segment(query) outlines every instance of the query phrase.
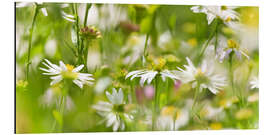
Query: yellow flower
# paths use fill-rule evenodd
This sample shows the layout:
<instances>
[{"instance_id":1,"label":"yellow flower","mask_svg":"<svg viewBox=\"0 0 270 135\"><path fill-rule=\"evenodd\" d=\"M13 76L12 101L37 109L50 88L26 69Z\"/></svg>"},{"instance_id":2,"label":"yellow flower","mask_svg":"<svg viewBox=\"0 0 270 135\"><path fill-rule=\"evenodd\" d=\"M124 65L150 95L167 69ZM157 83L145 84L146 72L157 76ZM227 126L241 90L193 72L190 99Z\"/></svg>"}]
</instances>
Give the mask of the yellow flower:
<instances>
[{"instance_id":1,"label":"yellow flower","mask_svg":"<svg viewBox=\"0 0 270 135\"><path fill-rule=\"evenodd\" d=\"M214 122L216 123L211 123L210 126L210 128L214 130L218 130L222 129L222 124L218 122Z\"/></svg>"},{"instance_id":2,"label":"yellow flower","mask_svg":"<svg viewBox=\"0 0 270 135\"><path fill-rule=\"evenodd\" d=\"M247 109L242 109L238 111L235 115L236 119L241 120L248 119L253 115L253 111L250 109L245 108Z\"/></svg>"}]
</instances>

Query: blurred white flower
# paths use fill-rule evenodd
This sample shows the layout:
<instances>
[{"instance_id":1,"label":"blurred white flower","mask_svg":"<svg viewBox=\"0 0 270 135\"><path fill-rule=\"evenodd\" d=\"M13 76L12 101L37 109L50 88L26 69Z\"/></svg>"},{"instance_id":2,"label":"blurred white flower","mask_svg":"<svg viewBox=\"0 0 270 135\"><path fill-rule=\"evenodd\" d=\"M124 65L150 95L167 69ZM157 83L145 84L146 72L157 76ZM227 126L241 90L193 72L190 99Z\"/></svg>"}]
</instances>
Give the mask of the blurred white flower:
<instances>
[{"instance_id":1,"label":"blurred white flower","mask_svg":"<svg viewBox=\"0 0 270 135\"><path fill-rule=\"evenodd\" d=\"M53 57L55 55L57 47L57 43L56 40L51 40L47 41L47 42L44 47L45 51L45 52L49 57Z\"/></svg>"},{"instance_id":2,"label":"blurred white flower","mask_svg":"<svg viewBox=\"0 0 270 135\"><path fill-rule=\"evenodd\" d=\"M253 77L251 81L248 83L252 86L250 88L252 89L259 88L259 79L257 77Z\"/></svg>"},{"instance_id":3,"label":"blurred white flower","mask_svg":"<svg viewBox=\"0 0 270 135\"><path fill-rule=\"evenodd\" d=\"M163 130L177 130L181 127L186 126L184 125L188 124L189 118L189 113L187 109L180 109L173 106L165 106L167 107L163 107L161 111L161 115L158 117L157 121L157 125L158 129Z\"/></svg>"},{"instance_id":4,"label":"blurred white flower","mask_svg":"<svg viewBox=\"0 0 270 135\"><path fill-rule=\"evenodd\" d=\"M77 85L82 89L84 84L90 85L94 79L92 78L92 74L84 73L79 73L79 72L84 66L85 65L81 65L75 68L71 65L67 64L66 66L62 61L59 62L59 66L56 65L51 63L51 62L46 59L44 60L48 63L42 62L48 69L42 68L41 67L39 68L43 71L45 71L44 75L52 75L52 77L49 77L53 80L50 84L50 85L54 85L54 84L58 83L64 79L70 79Z\"/></svg>"},{"instance_id":5,"label":"blurred white flower","mask_svg":"<svg viewBox=\"0 0 270 135\"><path fill-rule=\"evenodd\" d=\"M100 122L108 121L106 122L106 126L108 127L112 126L113 130L113 131L117 131L118 129L123 130L125 129L125 124L124 120L132 120L133 118L133 116L129 114L125 113L125 109L124 97L121 87L117 93L117 91L114 87L112 93L110 93L107 91L106 90L106 95L109 101L109 102L100 101L95 105L91 106L99 112L97 112L100 116L104 117L104 120Z\"/></svg>"},{"instance_id":6,"label":"blurred white flower","mask_svg":"<svg viewBox=\"0 0 270 135\"><path fill-rule=\"evenodd\" d=\"M29 6L35 5L35 3L29 2L18 2L20 3L16 3L16 8L21 8ZM37 5L42 7L40 9L44 16L48 16L47 9L44 7L43 2L37 2Z\"/></svg>"},{"instance_id":7,"label":"blurred white flower","mask_svg":"<svg viewBox=\"0 0 270 135\"><path fill-rule=\"evenodd\" d=\"M192 82L192 86L193 88L197 86L197 83L199 83L200 87L200 91L205 88L208 88L213 94L217 94L218 92L221 88L222 87L226 85L226 78L220 75L213 74L214 68L213 70L213 66L208 67L207 64L206 60L203 60L201 67L197 68L196 68L188 57L186 57L186 59L188 63L188 65L184 65L184 68L185 66L186 70L184 70L178 67L178 68L180 71L181 72L177 71L174 72L180 79L183 83L187 83Z\"/></svg>"},{"instance_id":8,"label":"blurred white flower","mask_svg":"<svg viewBox=\"0 0 270 135\"><path fill-rule=\"evenodd\" d=\"M222 107L216 108L212 107L210 103L207 103L207 105L205 105L202 109L200 113L202 116L208 120L212 120L217 121L223 118L224 117L223 113L223 109Z\"/></svg>"},{"instance_id":9,"label":"blurred white flower","mask_svg":"<svg viewBox=\"0 0 270 135\"><path fill-rule=\"evenodd\" d=\"M99 14L98 7L94 4L93 3L91 7L88 11L87 24L90 25L99 25ZM80 4L78 8L78 13L80 21L81 22L83 23L84 21L86 6L88 4L84 3L86 4Z\"/></svg>"},{"instance_id":10,"label":"blurred white flower","mask_svg":"<svg viewBox=\"0 0 270 135\"><path fill-rule=\"evenodd\" d=\"M133 34L128 38L126 45L121 49L121 53L126 53L130 52L130 54L123 59L123 63L126 64L132 64L136 62L142 55L144 50L145 38L146 40L145 36Z\"/></svg>"},{"instance_id":11,"label":"blurred white flower","mask_svg":"<svg viewBox=\"0 0 270 135\"><path fill-rule=\"evenodd\" d=\"M238 59L241 59L243 54L248 60L249 58L249 57L240 46L237 42L231 39L227 40L227 42L223 41L224 42L219 43L219 48L217 49L217 53L216 58L218 58L220 62L223 62L225 58L226 59L228 58L230 53L234 52Z\"/></svg>"},{"instance_id":12,"label":"blurred white flower","mask_svg":"<svg viewBox=\"0 0 270 135\"><path fill-rule=\"evenodd\" d=\"M61 104L62 97L60 93L61 89L55 85L51 87L47 90L46 91L39 99L41 104L42 105L46 107L53 107L55 106L56 108L60 108ZM70 96L66 96L65 101L64 100L65 104L65 105L64 109L68 111L71 111L75 106Z\"/></svg>"},{"instance_id":13,"label":"blurred white flower","mask_svg":"<svg viewBox=\"0 0 270 135\"><path fill-rule=\"evenodd\" d=\"M108 29L113 29L118 25L120 21L123 21L127 19L127 12L124 11L125 9L118 5L112 4L105 4L100 8L99 13L99 28L103 30Z\"/></svg>"},{"instance_id":14,"label":"blurred white flower","mask_svg":"<svg viewBox=\"0 0 270 135\"><path fill-rule=\"evenodd\" d=\"M203 13L207 15L207 18L208 24L212 24L210 23L216 18L218 18L222 20L225 24L229 26L234 25L235 21L234 23L235 20L239 20L239 15L234 9L238 7L219 6L194 6L190 9L195 13Z\"/></svg>"},{"instance_id":15,"label":"blurred white flower","mask_svg":"<svg viewBox=\"0 0 270 135\"><path fill-rule=\"evenodd\" d=\"M103 93L104 90L111 84L112 80L110 77L103 77L99 79L98 79L95 87L95 91L98 93Z\"/></svg>"},{"instance_id":16,"label":"blurred white flower","mask_svg":"<svg viewBox=\"0 0 270 135\"><path fill-rule=\"evenodd\" d=\"M153 79L159 74L164 82L166 78L169 78L173 80L178 79L179 79L178 77L173 74L170 70L165 69L165 70L158 71L152 70L136 70L128 73L125 78L126 78L126 79L130 77L130 80L132 80L137 77L141 78L140 80L140 84L142 87L147 80L147 84L150 84Z\"/></svg>"}]
</instances>

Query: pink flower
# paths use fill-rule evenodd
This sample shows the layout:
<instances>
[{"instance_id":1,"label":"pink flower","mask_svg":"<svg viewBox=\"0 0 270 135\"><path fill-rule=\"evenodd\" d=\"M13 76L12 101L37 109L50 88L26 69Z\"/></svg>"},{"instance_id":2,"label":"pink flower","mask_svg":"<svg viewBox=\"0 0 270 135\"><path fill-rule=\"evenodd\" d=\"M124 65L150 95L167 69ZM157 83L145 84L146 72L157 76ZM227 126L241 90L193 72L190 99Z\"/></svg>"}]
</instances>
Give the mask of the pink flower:
<instances>
[{"instance_id":1,"label":"pink flower","mask_svg":"<svg viewBox=\"0 0 270 135\"><path fill-rule=\"evenodd\" d=\"M152 85L148 85L144 87L144 94L147 99L152 99L155 93L155 90L153 86Z\"/></svg>"}]
</instances>

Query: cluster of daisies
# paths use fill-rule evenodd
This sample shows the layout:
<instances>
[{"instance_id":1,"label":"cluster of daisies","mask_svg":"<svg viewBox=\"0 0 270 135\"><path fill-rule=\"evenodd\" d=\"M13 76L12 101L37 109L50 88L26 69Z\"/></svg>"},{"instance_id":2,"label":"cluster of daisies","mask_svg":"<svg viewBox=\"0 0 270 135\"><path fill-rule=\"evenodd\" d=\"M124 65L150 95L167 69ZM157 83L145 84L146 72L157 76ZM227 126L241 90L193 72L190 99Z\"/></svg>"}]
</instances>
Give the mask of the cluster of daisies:
<instances>
[{"instance_id":1,"label":"cluster of daisies","mask_svg":"<svg viewBox=\"0 0 270 135\"><path fill-rule=\"evenodd\" d=\"M142 86L151 84L155 80L160 78L163 82L167 79L172 79L175 83L178 81L185 84L186 83L191 84L192 88L198 88L199 92L208 89L211 93L216 94L225 86L227 85L227 81L226 77L220 74L216 74L215 71L214 66L210 64L207 60L202 60L198 67L194 65L190 58L186 57L187 64L182 66L185 68L175 67L175 70L171 70L164 68L164 63L161 59L157 64L150 69L141 69L130 72L126 74L125 79L129 79L133 82L134 78L139 78L139 84ZM50 75L52 89L50 89L46 92L43 98L43 102L50 104L56 103L59 107L60 102L59 95L55 95L53 91L58 91L56 90L51 90L57 85L65 85L65 82L72 82L83 90L84 86L93 84L94 79L92 74L79 72L83 69L84 65L80 65L76 67L73 66L60 61L58 65L54 64L45 58L43 64L46 68L40 66L40 70L44 71L44 75ZM113 131L123 130L126 128L126 124L134 120L133 113L137 111L124 101L125 95L121 88L118 90L113 88L111 93L108 91L105 92L108 101L100 101L91 108L95 109L100 116L105 119L101 122L106 122L106 127L112 127ZM145 123L157 126L158 129L162 129L175 130L186 124L188 121L189 109L192 103L188 102L186 106L182 109L171 106L166 106L162 108L159 115L153 121L154 113L149 110L152 115L146 118ZM210 24L216 19L232 28L236 25L239 18L238 13L234 11L234 7L218 6L194 6L190 9L195 13L203 13L207 15L208 24ZM228 58L231 53L233 53L240 59L242 55L248 58L250 58L234 39L228 39L223 42L218 42L216 53L216 58L221 62ZM74 104L69 96L67 95L65 108L70 109ZM63 12L64 18L74 23L74 17ZM256 78L251 82L252 88L258 88L258 79ZM44 14L46 9L42 7Z\"/></svg>"}]
</instances>

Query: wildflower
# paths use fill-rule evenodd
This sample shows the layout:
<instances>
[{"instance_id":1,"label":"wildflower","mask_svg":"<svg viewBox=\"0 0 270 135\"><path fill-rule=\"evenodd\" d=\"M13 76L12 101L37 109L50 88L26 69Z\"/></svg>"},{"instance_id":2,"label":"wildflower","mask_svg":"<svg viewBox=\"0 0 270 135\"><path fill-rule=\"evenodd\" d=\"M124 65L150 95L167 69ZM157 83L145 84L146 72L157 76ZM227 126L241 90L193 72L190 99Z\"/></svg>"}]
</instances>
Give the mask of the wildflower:
<instances>
[{"instance_id":1,"label":"wildflower","mask_svg":"<svg viewBox=\"0 0 270 135\"><path fill-rule=\"evenodd\" d=\"M236 119L241 120L248 119L253 115L253 111L250 109L244 108L246 109L242 109L237 112L236 113L235 115Z\"/></svg>"},{"instance_id":2,"label":"wildflower","mask_svg":"<svg viewBox=\"0 0 270 135\"><path fill-rule=\"evenodd\" d=\"M252 86L250 88L252 89L259 88L259 79L257 77L253 77L251 81L248 83Z\"/></svg>"},{"instance_id":3,"label":"wildflower","mask_svg":"<svg viewBox=\"0 0 270 135\"><path fill-rule=\"evenodd\" d=\"M41 68L40 69L40 70L45 71L44 75L52 75L52 77L49 77L53 80L50 84L50 85L54 85L54 84L58 83L64 79L68 79L73 81L73 83L74 83L81 88L83 88L83 85L86 84L90 85L94 79L90 76L92 76L92 74L84 73L79 73L79 72L84 66L85 65L81 65L75 68L74 67L74 66L67 64L66 65L61 61L59 62L59 66L56 65L51 63L49 60L45 59L45 61L48 63L43 62L43 64L49 69Z\"/></svg>"},{"instance_id":4,"label":"wildflower","mask_svg":"<svg viewBox=\"0 0 270 135\"><path fill-rule=\"evenodd\" d=\"M194 6L190 9L195 13L203 13L207 15L207 18L208 24L212 24L210 23L216 18L220 19L227 25L231 25L235 20L239 20L239 14L235 11L233 10L237 7L218 6Z\"/></svg>"},{"instance_id":5,"label":"wildflower","mask_svg":"<svg viewBox=\"0 0 270 135\"><path fill-rule=\"evenodd\" d=\"M200 112L200 116L203 117L208 120L212 120L216 121L222 118L223 116L222 117L223 108L221 107L215 108L217 107L211 107L213 106L209 103L203 107Z\"/></svg>"},{"instance_id":6,"label":"wildflower","mask_svg":"<svg viewBox=\"0 0 270 135\"><path fill-rule=\"evenodd\" d=\"M258 92L253 94L249 96L248 95L247 101L253 103L251 102L255 102L259 100L259 93Z\"/></svg>"},{"instance_id":7,"label":"wildflower","mask_svg":"<svg viewBox=\"0 0 270 135\"><path fill-rule=\"evenodd\" d=\"M48 89L46 91L39 99L41 104L45 107L53 107L60 108L62 101L63 103L62 98L62 96L63 94L60 87L59 88L59 84L54 84L56 85L53 85ZM64 108L66 109L64 110L71 111L74 107L75 106L73 102L73 101L70 96L66 95Z\"/></svg>"},{"instance_id":8,"label":"wildflower","mask_svg":"<svg viewBox=\"0 0 270 135\"><path fill-rule=\"evenodd\" d=\"M81 34L82 38L87 39L96 39L101 38L101 34L99 30L93 26L89 27L87 26L80 29L80 36Z\"/></svg>"},{"instance_id":9,"label":"wildflower","mask_svg":"<svg viewBox=\"0 0 270 135\"><path fill-rule=\"evenodd\" d=\"M157 125L160 129L174 130L180 129L179 128L184 126L188 123L189 119L189 114L187 109L180 109L173 106L165 106L167 107L163 107L161 111L161 114L158 118Z\"/></svg>"},{"instance_id":10,"label":"wildflower","mask_svg":"<svg viewBox=\"0 0 270 135\"><path fill-rule=\"evenodd\" d=\"M44 4L42 3L44 2L38 2L35 4L36 3L24 2L19 2L21 3L16 3L16 8L21 8L33 5L37 5L38 7L38 9L39 7L44 16L48 16L47 9L46 9Z\"/></svg>"},{"instance_id":11,"label":"wildflower","mask_svg":"<svg viewBox=\"0 0 270 135\"><path fill-rule=\"evenodd\" d=\"M117 131L119 129L124 130L125 128L125 120L132 120L133 118L133 116L127 113L126 114L125 107L124 96L121 88L117 91L114 87L112 93L110 93L107 91L106 90L106 95L109 101L110 102L99 101L97 104L92 106L92 107L98 111L98 114L105 118L106 122L107 120L106 126L108 127L112 126L113 130L113 131Z\"/></svg>"},{"instance_id":12,"label":"wildflower","mask_svg":"<svg viewBox=\"0 0 270 135\"><path fill-rule=\"evenodd\" d=\"M222 129L222 124L218 122L215 122L210 124L210 128L214 130L218 130Z\"/></svg>"},{"instance_id":13,"label":"wildflower","mask_svg":"<svg viewBox=\"0 0 270 135\"><path fill-rule=\"evenodd\" d=\"M217 94L221 88L221 87L225 86L225 77L224 77L220 75L213 74L213 67L207 67L207 64L205 60L203 62L200 68L196 68L188 57L186 57L186 59L188 63L188 65L184 65L184 68L185 66L186 70L184 70L178 67L178 68L180 71L181 72L176 71L175 73L179 76L180 80L184 83L187 83L192 82L192 86L193 88L197 86L198 82L200 86L200 88L199 86L200 91L205 88L208 88L213 94Z\"/></svg>"},{"instance_id":14,"label":"wildflower","mask_svg":"<svg viewBox=\"0 0 270 135\"><path fill-rule=\"evenodd\" d=\"M249 57L243 50L238 43L231 39L230 39L228 40L227 41L227 46L224 46L224 43L222 43L220 48L217 51L216 59L217 58L219 58L219 61L222 62L224 62L222 61L226 58L228 58L229 54L234 52L239 60L240 58L241 60L243 54L248 60L249 58Z\"/></svg>"},{"instance_id":15,"label":"wildflower","mask_svg":"<svg viewBox=\"0 0 270 135\"><path fill-rule=\"evenodd\" d=\"M175 80L175 79L179 79L178 77L174 75L171 71L167 69L163 70L163 68L166 62L164 59L158 59L158 63L154 63L153 66L154 69L150 70L142 69L144 70L137 70L130 72L126 75L126 79L130 77L130 80L132 80L137 77L141 78L140 81L140 85L143 86L146 81L149 85L155 77L160 76L164 82L166 78L169 78Z\"/></svg>"}]
</instances>

